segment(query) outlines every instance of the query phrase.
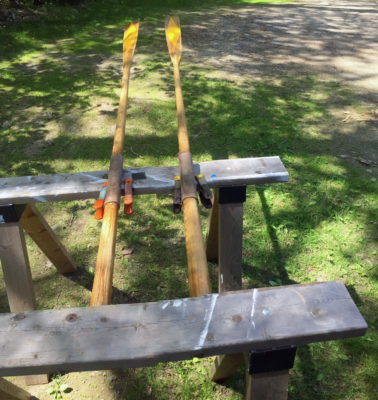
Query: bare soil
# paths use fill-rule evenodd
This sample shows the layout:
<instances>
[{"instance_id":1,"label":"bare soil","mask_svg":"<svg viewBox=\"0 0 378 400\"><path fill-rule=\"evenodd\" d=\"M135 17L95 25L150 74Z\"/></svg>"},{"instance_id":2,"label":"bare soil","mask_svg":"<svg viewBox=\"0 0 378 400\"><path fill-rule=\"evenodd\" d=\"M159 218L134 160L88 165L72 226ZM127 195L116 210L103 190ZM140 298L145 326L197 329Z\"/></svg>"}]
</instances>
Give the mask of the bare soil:
<instances>
[{"instance_id":1,"label":"bare soil","mask_svg":"<svg viewBox=\"0 0 378 400\"><path fill-rule=\"evenodd\" d=\"M192 18L194 13L187 13L188 26L182 26L184 46L190 61L210 66L211 75L231 80L252 79L280 79L283 75L297 76L313 74L321 80L340 83L340 85L350 88L358 99L359 106L353 109L338 106L330 110L342 123L337 126L329 126L330 141L339 151L340 155L358 167L364 166L369 174L377 175L378 147L377 143L378 95L378 2L374 0L359 0L312 1L306 0L294 4L247 6L232 8L224 8L212 13L197 13L194 24Z\"/></svg>"}]
</instances>

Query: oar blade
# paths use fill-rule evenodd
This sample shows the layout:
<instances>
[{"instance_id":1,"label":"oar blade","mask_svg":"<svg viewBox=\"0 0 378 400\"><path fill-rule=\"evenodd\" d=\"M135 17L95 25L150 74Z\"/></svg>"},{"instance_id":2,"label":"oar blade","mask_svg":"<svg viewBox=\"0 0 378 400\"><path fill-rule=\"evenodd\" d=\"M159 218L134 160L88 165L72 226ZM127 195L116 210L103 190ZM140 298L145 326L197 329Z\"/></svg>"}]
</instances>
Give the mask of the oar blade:
<instances>
[{"instance_id":1,"label":"oar blade","mask_svg":"<svg viewBox=\"0 0 378 400\"><path fill-rule=\"evenodd\" d=\"M125 30L123 40L123 59L124 63L129 62L131 63L134 53L137 41L139 28L139 20L134 20Z\"/></svg>"},{"instance_id":2,"label":"oar blade","mask_svg":"<svg viewBox=\"0 0 378 400\"><path fill-rule=\"evenodd\" d=\"M165 28L166 32L166 37L168 48L172 62L180 60L181 54L181 31L179 17L175 16L171 16L166 18Z\"/></svg>"}]
</instances>

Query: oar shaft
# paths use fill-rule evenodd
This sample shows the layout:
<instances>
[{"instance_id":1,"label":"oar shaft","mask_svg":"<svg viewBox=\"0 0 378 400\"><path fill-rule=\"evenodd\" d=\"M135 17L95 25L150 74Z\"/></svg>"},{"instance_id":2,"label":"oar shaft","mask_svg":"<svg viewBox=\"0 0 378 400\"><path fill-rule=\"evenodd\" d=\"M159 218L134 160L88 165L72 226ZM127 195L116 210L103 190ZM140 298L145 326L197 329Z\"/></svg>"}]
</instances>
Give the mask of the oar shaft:
<instances>
[{"instance_id":1,"label":"oar shaft","mask_svg":"<svg viewBox=\"0 0 378 400\"><path fill-rule=\"evenodd\" d=\"M119 204L115 203L106 203L104 210L104 215L100 237L100 241L98 251L95 275L90 305L95 306L111 304L112 284L113 279L114 261L118 216Z\"/></svg>"},{"instance_id":2,"label":"oar shaft","mask_svg":"<svg viewBox=\"0 0 378 400\"><path fill-rule=\"evenodd\" d=\"M105 198L104 215L101 232L96 265L96 269L90 305L94 306L110 304L111 300L115 250L117 231L118 214L121 194L121 184L123 167L124 134L125 130L127 109L129 82L131 65L136 43L138 33L139 21L134 21L125 32L123 54L123 64L122 85L112 152L108 177L107 193Z\"/></svg>"},{"instance_id":3,"label":"oar shaft","mask_svg":"<svg viewBox=\"0 0 378 400\"><path fill-rule=\"evenodd\" d=\"M179 152L190 151L190 146L189 142L187 129L186 118L184 108L183 96L180 77L179 64L175 62L173 63L174 71L174 77L175 89L176 103L178 123L178 134Z\"/></svg>"},{"instance_id":4,"label":"oar shaft","mask_svg":"<svg viewBox=\"0 0 378 400\"><path fill-rule=\"evenodd\" d=\"M189 291L191 297L200 296L211 292L208 268L198 206L196 186L188 136L184 106L180 77L179 64L174 61L174 76L177 114L178 118L178 133L179 151L180 167L182 186L185 233L186 248L188 265L189 281Z\"/></svg>"},{"instance_id":5,"label":"oar shaft","mask_svg":"<svg viewBox=\"0 0 378 400\"><path fill-rule=\"evenodd\" d=\"M122 86L117 117L115 134L114 139L113 145L112 154L123 154L124 146L124 136L126 122L127 108L128 97L129 83L131 63L126 63L123 67Z\"/></svg>"},{"instance_id":6,"label":"oar shaft","mask_svg":"<svg viewBox=\"0 0 378 400\"><path fill-rule=\"evenodd\" d=\"M189 284L189 292L191 297L196 297L211 293L209 276L202 231L201 226L197 199L191 198L186 198L183 203L186 248L188 264Z\"/></svg>"}]
</instances>

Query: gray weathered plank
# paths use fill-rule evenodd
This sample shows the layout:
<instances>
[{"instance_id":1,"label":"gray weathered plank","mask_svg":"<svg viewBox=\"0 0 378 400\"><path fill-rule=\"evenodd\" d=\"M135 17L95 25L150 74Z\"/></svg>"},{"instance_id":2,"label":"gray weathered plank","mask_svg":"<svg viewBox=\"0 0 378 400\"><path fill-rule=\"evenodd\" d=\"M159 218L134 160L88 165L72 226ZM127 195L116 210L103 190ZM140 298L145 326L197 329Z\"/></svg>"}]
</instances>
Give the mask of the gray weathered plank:
<instances>
[{"instance_id":1,"label":"gray weathered plank","mask_svg":"<svg viewBox=\"0 0 378 400\"><path fill-rule=\"evenodd\" d=\"M201 297L158 302L60 310L34 311L25 313L0 315L0 375L5 376L61 370L84 370L147 366L159 362L243 351L254 348L266 348L359 336L365 333L367 326L344 286L341 282L334 281L316 284L282 287L207 295Z\"/></svg>"},{"instance_id":2,"label":"gray weathered plank","mask_svg":"<svg viewBox=\"0 0 378 400\"><path fill-rule=\"evenodd\" d=\"M288 397L289 370L282 370L279 371L264 373L249 375L247 375L246 394L246 400L286 400Z\"/></svg>"},{"instance_id":3,"label":"gray weathered plank","mask_svg":"<svg viewBox=\"0 0 378 400\"><path fill-rule=\"evenodd\" d=\"M243 230L243 203L233 203L229 204L219 204L219 211L219 280L218 284L219 292L237 290L241 289L242 281L242 252Z\"/></svg>"},{"instance_id":4,"label":"gray weathered plank","mask_svg":"<svg viewBox=\"0 0 378 400\"><path fill-rule=\"evenodd\" d=\"M107 171L93 171L80 173L17 177L0 179L0 204L24 204L38 202L57 201L96 198L107 176ZM288 173L278 156L273 157L253 158L210 161L194 165L195 174L202 172L209 183L210 187L230 186L244 184L283 182L288 181ZM179 167L146 167L124 170L124 174L130 172L145 172L147 179L135 180L133 186L135 195L173 192L174 184L174 176L179 175Z\"/></svg>"}]
</instances>

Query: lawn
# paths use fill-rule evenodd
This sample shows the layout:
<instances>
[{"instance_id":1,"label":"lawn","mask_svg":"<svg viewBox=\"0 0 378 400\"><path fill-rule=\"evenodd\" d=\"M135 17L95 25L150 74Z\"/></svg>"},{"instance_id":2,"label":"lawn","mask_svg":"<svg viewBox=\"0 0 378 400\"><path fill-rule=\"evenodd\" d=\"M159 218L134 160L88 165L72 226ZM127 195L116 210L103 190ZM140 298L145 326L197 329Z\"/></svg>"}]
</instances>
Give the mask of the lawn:
<instances>
[{"instance_id":1,"label":"lawn","mask_svg":"<svg viewBox=\"0 0 378 400\"><path fill-rule=\"evenodd\" d=\"M122 57L122 29L134 19L140 17L141 25L132 71L124 157L126 166L161 166L177 164L177 128L172 71L164 35L164 17L172 13L180 14L183 32L182 83L193 158L195 162L216 159L279 155L290 174L290 183L249 187L245 204L243 258L243 288L249 288L340 279L344 282L369 326L368 334L362 338L301 346L290 376L289 398L297 400L344 399L367 400L375 398L377 391L376 370L377 238L378 214L376 165L370 154L376 143L366 141L376 130L372 92L359 90L340 79L331 79L304 67L302 71L285 69L256 76L221 73L219 68L196 55L206 35L190 38L188 32L207 32L207 21L246 7L265 11L266 3L281 3L282 10L288 1L248 1L224 0L203 2L198 0L137 1L93 0L71 7L46 5L32 19L0 28L0 177L108 169L120 89ZM167 196L142 196L135 199L134 215L119 219L114 281L113 303L153 301L188 296L186 261L182 215L172 215L172 199ZM220 386L209 381L210 359L195 359L184 362L161 364L156 367L121 371L63 374L54 378L52 385L66 384L72 388L71 397L83 399L243 399L244 371L240 372ZM88 306L101 224L94 219L93 200L42 204L38 206L78 264L78 271L68 277L61 276L28 238L27 242L39 309ZM2 276L0 282L0 312L8 312L8 306ZM217 291L217 265L209 264L213 290ZM31 389L42 399L52 398L43 387ZM209 212L201 208L202 225L205 236Z\"/></svg>"}]
</instances>

